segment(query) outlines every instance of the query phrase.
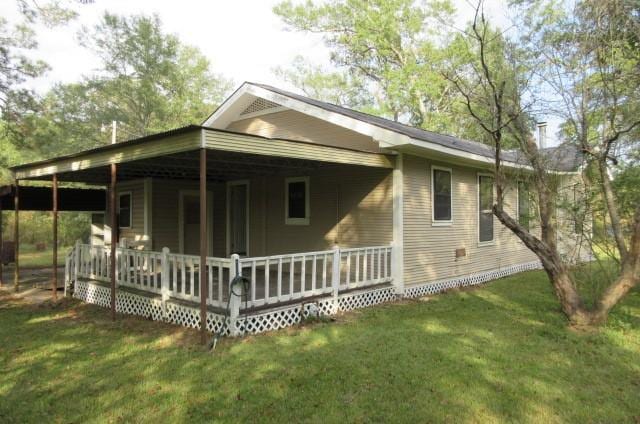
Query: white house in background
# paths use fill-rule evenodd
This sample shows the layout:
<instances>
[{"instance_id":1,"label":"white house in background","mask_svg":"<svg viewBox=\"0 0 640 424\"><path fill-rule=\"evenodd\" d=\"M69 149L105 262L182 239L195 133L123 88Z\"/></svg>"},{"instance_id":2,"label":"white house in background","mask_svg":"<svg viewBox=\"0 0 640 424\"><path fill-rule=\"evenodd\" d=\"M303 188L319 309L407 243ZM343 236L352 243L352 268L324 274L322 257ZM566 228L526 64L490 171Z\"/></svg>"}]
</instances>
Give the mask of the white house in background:
<instances>
[{"instance_id":1,"label":"white house in background","mask_svg":"<svg viewBox=\"0 0 640 424\"><path fill-rule=\"evenodd\" d=\"M401 296L417 296L461 285L473 284L539 266L537 258L490 213L495 193L492 176L493 150L486 145L416 128L260 84L244 83L200 126L192 126L13 168L17 180L50 179L54 173L59 180L108 185L110 164L117 164L116 190L119 244L116 271L119 310L141 314L198 327L200 231L207 238L208 328L215 331L258 332L295 323L312 310L329 313L382 302ZM109 250L98 243L77 246L69 256L67 280L75 286L75 296L95 303L108 304ZM529 204L526 186L521 179L529 170L518 160L516 152L506 152L502 160L513 177L506 198L507 209L521 220L529 220ZM224 314L228 298L228 283L237 270L250 279L245 319L226 324ZM580 158L573 149L546 149L552 168L565 179L568 192L575 183ZM561 241L568 255L579 255L579 244L570 224ZM199 172L206 172L206 225L200 223ZM112 230L105 224L105 243L110 244Z\"/></svg>"}]
</instances>

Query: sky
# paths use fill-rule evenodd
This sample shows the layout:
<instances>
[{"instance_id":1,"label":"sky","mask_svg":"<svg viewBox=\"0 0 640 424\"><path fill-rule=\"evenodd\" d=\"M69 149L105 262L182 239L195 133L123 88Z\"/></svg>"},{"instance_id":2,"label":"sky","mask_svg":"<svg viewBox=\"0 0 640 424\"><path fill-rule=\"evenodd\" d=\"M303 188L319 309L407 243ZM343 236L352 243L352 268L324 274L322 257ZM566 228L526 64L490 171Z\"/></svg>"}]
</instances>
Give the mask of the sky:
<instances>
[{"instance_id":1,"label":"sky","mask_svg":"<svg viewBox=\"0 0 640 424\"><path fill-rule=\"evenodd\" d=\"M78 45L77 33L84 26L91 27L97 23L105 11L124 15L157 13L166 31L177 35L182 42L198 47L210 61L215 72L222 74L239 85L244 81L260 82L295 91L295 88L278 79L273 71L276 66L286 66L292 62L296 55L302 55L315 64L330 66L328 50L324 45L320 35L288 31L277 15L273 14L272 7L281 0L210 0L206 1L184 0L177 1L163 0L95 0L90 4L70 3L78 13L78 18L63 27L49 28L39 25L35 28L39 46L29 55L46 61L51 68L44 76L28 83L28 87L42 93L57 82L73 82L96 69L98 62L96 57L88 50ZM508 21L504 14L504 0L487 0L486 11L497 24ZM1 0L0 5L0 16L16 24L21 18L14 0ZM454 0L459 15L457 21L463 23L472 17L472 8L467 0Z\"/></svg>"}]
</instances>

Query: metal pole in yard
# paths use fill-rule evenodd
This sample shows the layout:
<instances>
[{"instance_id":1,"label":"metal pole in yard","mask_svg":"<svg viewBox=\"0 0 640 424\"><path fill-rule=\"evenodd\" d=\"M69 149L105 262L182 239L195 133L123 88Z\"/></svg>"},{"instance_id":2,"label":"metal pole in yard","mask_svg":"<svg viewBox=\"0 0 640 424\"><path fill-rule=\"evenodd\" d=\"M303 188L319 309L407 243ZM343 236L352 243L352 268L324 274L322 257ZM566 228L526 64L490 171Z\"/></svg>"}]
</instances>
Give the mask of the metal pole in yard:
<instances>
[{"instance_id":1,"label":"metal pole in yard","mask_svg":"<svg viewBox=\"0 0 640 424\"><path fill-rule=\"evenodd\" d=\"M201 343L207 344L207 303L208 291L206 270L207 272L206 261L208 244L207 231L207 157L206 148L200 148L200 184L199 188L200 206L200 269L199 273L200 279L200 317Z\"/></svg>"},{"instance_id":2,"label":"metal pole in yard","mask_svg":"<svg viewBox=\"0 0 640 424\"><path fill-rule=\"evenodd\" d=\"M57 174L54 173L52 177L52 216L53 238L53 260L52 297L54 301L57 300L57 286L58 280L57 276L58 264L58 257L57 259L58 251L58 183Z\"/></svg>"},{"instance_id":3,"label":"metal pole in yard","mask_svg":"<svg viewBox=\"0 0 640 424\"><path fill-rule=\"evenodd\" d=\"M15 182L14 211L15 209L14 236L14 262L15 266L14 269L14 289L17 293L20 287L19 276L19 248L20 244L19 239L19 182L17 179Z\"/></svg>"},{"instance_id":4,"label":"metal pole in yard","mask_svg":"<svg viewBox=\"0 0 640 424\"><path fill-rule=\"evenodd\" d=\"M117 237L116 201L116 175L117 173L116 164L112 163L110 167L110 180L109 199L111 234L110 261L110 298L111 316L113 322L116 318L116 259Z\"/></svg>"}]
</instances>

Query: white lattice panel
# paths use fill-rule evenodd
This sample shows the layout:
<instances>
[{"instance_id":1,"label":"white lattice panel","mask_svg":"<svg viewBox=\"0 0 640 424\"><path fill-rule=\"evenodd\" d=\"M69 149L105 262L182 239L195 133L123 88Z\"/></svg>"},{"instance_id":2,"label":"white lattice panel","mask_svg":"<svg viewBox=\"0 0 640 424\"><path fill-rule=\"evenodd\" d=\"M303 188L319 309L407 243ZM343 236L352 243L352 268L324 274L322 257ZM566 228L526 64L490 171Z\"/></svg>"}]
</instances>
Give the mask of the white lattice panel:
<instances>
[{"instance_id":1,"label":"white lattice panel","mask_svg":"<svg viewBox=\"0 0 640 424\"><path fill-rule=\"evenodd\" d=\"M464 276L429 283L417 286L406 288L404 296L409 298L420 297L437 293L454 288L475 285L479 284L528 270L540 269L541 265L539 261L532 262L514 265L505 268Z\"/></svg>"},{"instance_id":2,"label":"white lattice panel","mask_svg":"<svg viewBox=\"0 0 640 424\"><path fill-rule=\"evenodd\" d=\"M207 331L214 333L220 332L223 336L229 335L228 321L225 317L221 315L208 312L207 315Z\"/></svg>"},{"instance_id":3,"label":"white lattice panel","mask_svg":"<svg viewBox=\"0 0 640 424\"><path fill-rule=\"evenodd\" d=\"M74 296L76 298L89 303L104 307L110 307L110 289L102 286L89 283L87 282L79 281L75 283Z\"/></svg>"},{"instance_id":4,"label":"white lattice panel","mask_svg":"<svg viewBox=\"0 0 640 424\"><path fill-rule=\"evenodd\" d=\"M196 329L200 328L200 313L198 309L172 303L167 303L166 308L166 321L169 322Z\"/></svg>"},{"instance_id":5,"label":"white lattice panel","mask_svg":"<svg viewBox=\"0 0 640 424\"><path fill-rule=\"evenodd\" d=\"M377 305L381 303L393 301L396 300L395 288L389 288L381 289L342 296L338 297L338 309L341 311L347 311Z\"/></svg>"},{"instance_id":6,"label":"white lattice panel","mask_svg":"<svg viewBox=\"0 0 640 424\"><path fill-rule=\"evenodd\" d=\"M290 308L277 310L259 314L250 315L245 318L242 313L237 323L239 331L244 334L253 333L258 333L280 329L297 324L301 321L301 305L297 305Z\"/></svg>"},{"instance_id":7,"label":"white lattice panel","mask_svg":"<svg viewBox=\"0 0 640 424\"><path fill-rule=\"evenodd\" d=\"M159 300L137 295L130 293L121 291L116 294L116 311L125 314L143 316L153 320L159 321L163 320L162 302Z\"/></svg>"}]
</instances>

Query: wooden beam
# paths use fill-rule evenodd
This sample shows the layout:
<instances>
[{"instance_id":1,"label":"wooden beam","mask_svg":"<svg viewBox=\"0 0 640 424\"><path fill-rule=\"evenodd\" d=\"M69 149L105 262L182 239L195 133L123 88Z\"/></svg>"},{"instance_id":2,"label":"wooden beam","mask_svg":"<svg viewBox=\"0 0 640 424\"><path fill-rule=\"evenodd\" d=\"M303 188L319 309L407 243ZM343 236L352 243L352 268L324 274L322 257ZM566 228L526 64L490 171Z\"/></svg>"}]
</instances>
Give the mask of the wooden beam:
<instances>
[{"instance_id":1,"label":"wooden beam","mask_svg":"<svg viewBox=\"0 0 640 424\"><path fill-rule=\"evenodd\" d=\"M200 269L199 273L200 279L200 324L201 340L202 344L207 344L207 327L206 323L207 313L207 299L208 295L206 258L208 253L207 221L207 152L205 148L200 148L200 184L199 188L200 206L200 219L199 223L200 229Z\"/></svg>"},{"instance_id":2,"label":"wooden beam","mask_svg":"<svg viewBox=\"0 0 640 424\"><path fill-rule=\"evenodd\" d=\"M53 267L52 290L52 297L55 302L57 299L57 288L58 280L57 276L58 264L58 257L57 259L58 251L58 187L57 174L53 174L52 179L52 216L53 238L53 262L52 260Z\"/></svg>"},{"instance_id":3,"label":"wooden beam","mask_svg":"<svg viewBox=\"0 0 640 424\"><path fill-rule=\"evenodd\" d=\"M15 185L14 210L15 215L14 220L14 257L15 255L14 264L14 290L18 293L20 286L20 279L19 275L20 271L19 266L19 248L20 244L19 239L19 180L16 180Z\"/></svg>"},{"instance_id":4,"label":"wooden beam","mask_svg":"<svg viewBox=\"0 0 640 424\"><path fill-rule=\"evenodd\" d=\"M111 318L114 322L116 318L116 260L116 251L118 239L118 226L116 214L116 177L117 171L116 164L111 164L110 169L110 186L109 190L110 202L109 206L110 210L111 240L110 257L110 296Z\"/></svg>"}]
</instances>

